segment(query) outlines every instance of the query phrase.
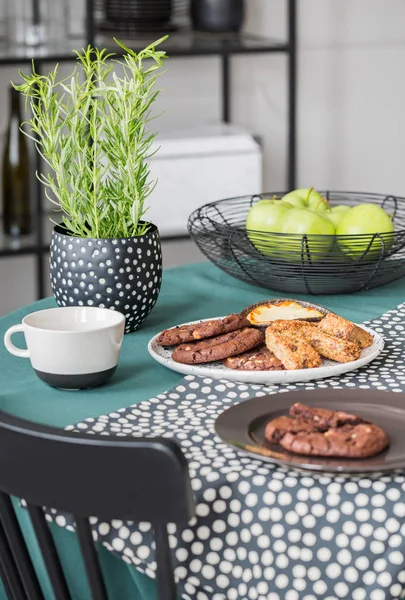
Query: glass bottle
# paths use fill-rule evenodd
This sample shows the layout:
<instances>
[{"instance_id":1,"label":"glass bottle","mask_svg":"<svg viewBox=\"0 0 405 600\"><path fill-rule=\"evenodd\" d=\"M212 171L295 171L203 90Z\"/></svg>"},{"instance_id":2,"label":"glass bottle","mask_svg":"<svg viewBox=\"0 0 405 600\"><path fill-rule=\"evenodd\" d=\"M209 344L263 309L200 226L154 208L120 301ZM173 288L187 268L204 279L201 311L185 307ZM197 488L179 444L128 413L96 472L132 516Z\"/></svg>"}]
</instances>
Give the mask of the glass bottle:
<instances>
[{"instance_id":1,"label":"glass bottle","mask_svg":"<svg viewBox=\"0 0 405 600\"><path fill-rule=\"evenodd\" d=\"M6 136L3 157L3 226L5 234L15 236L30 234L32 230L31 204L30 197L30 165L28 144L25 136L20 129L22 118L20 103L20 94L10 85L10 118Z\"/></svg>"}]
</instances>

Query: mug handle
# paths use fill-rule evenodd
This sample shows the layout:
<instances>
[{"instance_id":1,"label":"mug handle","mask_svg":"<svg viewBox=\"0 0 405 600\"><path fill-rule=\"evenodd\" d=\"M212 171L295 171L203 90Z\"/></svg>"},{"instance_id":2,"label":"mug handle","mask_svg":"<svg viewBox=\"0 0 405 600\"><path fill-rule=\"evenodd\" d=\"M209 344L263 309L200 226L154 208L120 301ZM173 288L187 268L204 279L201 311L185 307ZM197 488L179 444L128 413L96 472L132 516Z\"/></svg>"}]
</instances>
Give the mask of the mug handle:
<instances>
[{"instance_id":1,"label":"mug handle","mask_svg":"<svg viewBox=\"0 0 405 600\"><path fill-rule=\"evenodd\" d=\"M11 327L7 330L4 336L4 343L7 350L12 354L18 357L29 358L30 354L28 349L22 349L18 348L12 343L11 338L14 333L20 332L24 332L24 324L19 324Z\"/></svg>"}]
</instances>

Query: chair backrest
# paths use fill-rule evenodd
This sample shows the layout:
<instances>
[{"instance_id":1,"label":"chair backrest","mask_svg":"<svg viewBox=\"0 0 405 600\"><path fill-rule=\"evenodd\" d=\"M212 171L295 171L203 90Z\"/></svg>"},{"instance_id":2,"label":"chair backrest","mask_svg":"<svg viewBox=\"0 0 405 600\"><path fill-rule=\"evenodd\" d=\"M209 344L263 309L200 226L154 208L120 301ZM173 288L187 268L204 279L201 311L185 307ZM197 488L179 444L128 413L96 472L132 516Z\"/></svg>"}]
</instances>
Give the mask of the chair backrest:
<instances>
[{"instance_id":1,"label":"chair backrest","mask_svg":"<svg viewBox=\"0 0 405 600\"><path fill-rule=\"evenodd\" d=\"M0 412L0 574L9 600L43 600L43 596L24 541L11 501L10 495L25 499L35 533L55 596L59 600L72 600L66 583L53 540L42 507L52 507L71 514L75 518L77 534L93 600L107 600L106 590L88 518L94 515L108 522L115 518L150 522L155 532L158 594L161 600L176 600L176 593L167 530L167 523L186 524L194 514L194 503L186 460L178 445L170 440L159 438L123 438L70 432L33 423Z\"/></svg>"}]
</instances>

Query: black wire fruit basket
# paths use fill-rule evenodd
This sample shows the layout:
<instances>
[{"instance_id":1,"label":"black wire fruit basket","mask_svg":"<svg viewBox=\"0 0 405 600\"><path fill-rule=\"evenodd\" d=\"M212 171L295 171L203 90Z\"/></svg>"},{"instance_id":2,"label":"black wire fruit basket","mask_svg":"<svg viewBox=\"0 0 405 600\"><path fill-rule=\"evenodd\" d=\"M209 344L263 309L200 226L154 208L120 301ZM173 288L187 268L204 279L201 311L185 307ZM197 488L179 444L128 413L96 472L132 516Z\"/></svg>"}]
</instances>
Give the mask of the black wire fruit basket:
<instances>
[{"instance_id":1,"label":"black wire fruit basket","mask_svg":"<svg viewBox=\"0 0 405 600\"><path fill-rule=\"evenodd\" d=\"M249 210L257 200L274 197L281 198L286 192L237 197L218 201L203 206L191 214L188 221L188 231L204 255L225 272L241 280L251 284L279 291L308 294L332 294L354 292L383 285L405 276L405 198L393 196L353 192L321 191L322 195L328 199L332 207L336 205L345 205L352 207L361 203L368 203L380 206L392 217L395 231L390 233L336 236L332 235L305 235L259 232L246 229L245 223Z\"/></svg>"}]
</instances>

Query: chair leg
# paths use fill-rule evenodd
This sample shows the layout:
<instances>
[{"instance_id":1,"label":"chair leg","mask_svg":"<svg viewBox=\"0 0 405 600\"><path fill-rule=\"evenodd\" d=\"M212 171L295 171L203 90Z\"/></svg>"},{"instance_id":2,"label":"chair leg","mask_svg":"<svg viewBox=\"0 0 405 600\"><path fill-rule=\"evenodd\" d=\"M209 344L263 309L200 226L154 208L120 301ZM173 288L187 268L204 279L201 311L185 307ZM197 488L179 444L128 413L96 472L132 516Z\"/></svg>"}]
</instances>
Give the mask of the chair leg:
<instances>
[{"instance_id":1,"label":"chair leg","mask_svg":"<svg viewBox=\"0 0 405 600\"><path fill-rule=\"evenodd\" d=\"M172 565L171 554L168 537L167 528L165 524L161 524L154 526L156 545L157 578L158 596L159 600L177 600L177 596L173 570Z\"/></svg>"},{"instance_id":2,"label":"chair leg","mask_svg":"<svg viewBox=\"0 0 405 600\"><path fill-rule=\"evenodd\" d=\"M0 574L8 600L27 600L23 585L20 578L15 562L2 525L0 523Z\"/></svg>"},{"instance_id":3,"label":"chair leg","mask_svg":"<svg viewBox=\"0 0 405 600\"><path fill-rule=\"evenodd\" d=\"M80 517L75 517L77 534L86 571L87 577L93 600L108 600L107 594L97 553L92 536L91 528L88 519Z\"/></svg>"},{"instance_id":4,"label":"chair leg","mask_svg":"<svg viewBox=\"0 0 405 600\"><path fill-rule=\"evenodd\" d=\"M6 594L6 600L15 600L15 597L8 578L7 574L3 568L3 564L0 558L0 583L2 584Z\"/></svg>"},{"instance_id":5,"label":"chair leg","mask_svg":"<svg viewBox=\"0 0 405 600\"><path fill-rule=\"evenodd\" d=\"M72 600L67 585L66 581L59 559L54 541L44 515L42 508L27 503L27 507L44 562L52 587L56 600Z\"/></svg>"},{"instance_id":6,"label":"chair leg","mask_svg":"<svg viewBox=\"0 0 405 600\"><path fill-rule=\"evenodd\" d=\"M43 595L29 554L15 513L12 504L10 497L3 493L0 493L0 516L8 544L10 546L20 577L29 600L43 600Z\"/></svg>"},{"instance_id":7,"label":"chair leg","mask_svg":"<svg viewBox=\"0 0 405 600\"><path fill-rule=\"evenodd\" d=\"M15 598L13 592L11 588L5 572L3 572L3 567L1 561L0 562L0 581L2 584L6 594L6 600L15 600Z\"/></svg>"}]
</instances>

